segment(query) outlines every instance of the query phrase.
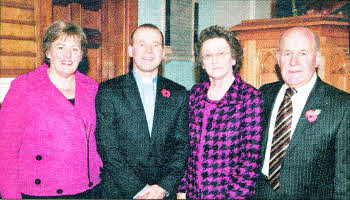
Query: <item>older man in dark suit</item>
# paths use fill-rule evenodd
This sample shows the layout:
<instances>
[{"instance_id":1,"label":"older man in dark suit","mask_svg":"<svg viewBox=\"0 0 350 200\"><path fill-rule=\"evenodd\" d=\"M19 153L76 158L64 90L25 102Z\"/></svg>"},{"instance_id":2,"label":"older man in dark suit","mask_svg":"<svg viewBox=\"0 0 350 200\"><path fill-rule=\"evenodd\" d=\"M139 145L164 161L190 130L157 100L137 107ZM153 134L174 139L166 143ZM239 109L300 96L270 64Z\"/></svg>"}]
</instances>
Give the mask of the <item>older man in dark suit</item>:
<instances>
[{"instance_id":1,"label":"older man in dark suit","mask_svg":"<svg viewBox=\"0 0 350 200\"><path fill-rule=\"evenodd\" d=\"M257 183L255 197L262 199L350 199L350 95L327 84L318 77L316 70L321 61L318 36L308 28L302 27L295 27L284 32L281 36L277 53L277 61L280 67L283 81L268 84L261 87L264 97L265 117L262 154L262 165L261 174Z\"/></svg>"},{"instance_id":2,"label":"older man in dark suit","mask_svg":"<svg viewBox=\"0 0 350 200\"><path fill-rule=\"evenodd\" d=\"M183 173L188 151L188 98L186 88L158 75L158 71L165 54L162 32L155 26L148 23L140 26L133 32L128 50L129 56L133 58L133 70L129 73L101 83L96 98L97 126L96 133L97 149L103 161L103 167L101 175L102 181L99 187L101 198L122 198L159 199L176 194L176 188Z\"/></svg>"}]
</instances>

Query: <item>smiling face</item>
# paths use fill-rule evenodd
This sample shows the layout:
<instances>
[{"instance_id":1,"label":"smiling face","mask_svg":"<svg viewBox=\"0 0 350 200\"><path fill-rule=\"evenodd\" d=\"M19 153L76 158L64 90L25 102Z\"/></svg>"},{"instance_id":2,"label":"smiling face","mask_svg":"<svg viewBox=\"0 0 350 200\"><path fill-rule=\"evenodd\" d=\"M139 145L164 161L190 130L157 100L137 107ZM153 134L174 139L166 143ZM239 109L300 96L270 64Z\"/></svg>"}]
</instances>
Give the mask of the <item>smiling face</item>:
<instances>
[{"instance_id":1,"label":"smiling face","mask_svg":"<svg viewBox=\"0 0 350 200\"><path fill-rule=\"evenodd\" d=\"M232 66L235 65L236 60L232 58L231 53L230 47L227 41L223 38L212 38L214 39L209 39L204 42L201 51L201 55L203 64L203 68L207 73L210 79L221 80L222 80L230 76L233 76L233 71Z\"/></svg>"},{"instance_id":2,"label":"smiling face","mask_svg":"<svg viewBox=\"0 0 350 200\"><path fill-rule=\"evenodd\" d=\"M162 37L160 32L156 29L150 28L146 28L142 27L137 30L136 31L133 36L133 45L129 46L128 50L129 56L133 58L133 68L135 72L144 77L154 77L158 72L158 68L162 61L164 57L165 53L164 49L162 45Z\"/></svg>"},{"instance_id":3,"label":"smiling face","mask_svg":"<svg viewBox=\"0 0 350 200\"><path fill-rule=\"evenodd\" d=\"M284 33L280 41L280 48L276 55L278 63L281 69L281 74L285 83L292 88L298 88L307 84L311 79L316 70L317 67L320 63L320 52L316 50L316 42L314 34L310 30L306 28L293 28Z\"/></svg>"},{"instance_id":4,"label":"smiling face","mask_svg":"<svg viewBox=\"0 0 350 200\"><path fill-rule=\"evenodd\" d=\"M79 64L82 59L82 52L80 39L77 37L66 35L61 36L53 42L50 47L46 52L46 57L50 59L50 71L62 77L68 77L74 74L77 69Z\"/></svg>"}]
</instances>

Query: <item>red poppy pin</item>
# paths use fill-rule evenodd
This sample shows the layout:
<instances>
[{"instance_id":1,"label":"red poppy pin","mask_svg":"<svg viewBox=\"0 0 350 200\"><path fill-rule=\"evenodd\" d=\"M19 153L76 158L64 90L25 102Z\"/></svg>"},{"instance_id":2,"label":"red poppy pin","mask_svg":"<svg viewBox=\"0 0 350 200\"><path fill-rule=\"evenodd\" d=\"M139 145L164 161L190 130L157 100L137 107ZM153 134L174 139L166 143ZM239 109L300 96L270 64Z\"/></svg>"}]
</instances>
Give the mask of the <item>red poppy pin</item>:
<instances>
[{"instance_id":1,"label":"red poppy pin","mask_svg":"<svg viewBox=\"0 0 350 200\"><path fill-rule=\"evenodd\" d=\"M169 90L163 88L161 91L163 97L169 98L171 94Z\"/></svg>"},{"instance_id":2,"label":"red poppy pin","mask_svg":"<svg viewBox=\"0 0 350 200\"><path fill-rule=\"evenodd\" d=\"M311 109L309 110L305 113L305 116L309 122L313 122L317 120L317 116L321 113L321 110L320 109L312 110Z\"/></svg>"}]
</instances>

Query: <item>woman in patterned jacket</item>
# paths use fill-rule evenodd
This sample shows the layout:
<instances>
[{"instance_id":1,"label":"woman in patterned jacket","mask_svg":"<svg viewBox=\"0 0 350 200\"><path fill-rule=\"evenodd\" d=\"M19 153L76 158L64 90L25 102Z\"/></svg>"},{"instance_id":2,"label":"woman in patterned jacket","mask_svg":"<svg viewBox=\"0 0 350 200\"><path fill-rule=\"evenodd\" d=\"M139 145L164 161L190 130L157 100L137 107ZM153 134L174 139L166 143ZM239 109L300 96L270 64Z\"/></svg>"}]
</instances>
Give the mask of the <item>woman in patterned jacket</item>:
<instances>
[{"instance_id":1,"label":"woman in patterned jacket","mask_svg":"<svg viewBox=\"0 0 350 200\"><path fill-rule=\"evenodd\" d=\"M201 32L195 53L197 64L203 67L210 80L194 85L190 92L189 104L190 108L189 114L190 154L187 161L187 167L178 189L177 197L181 199L187 198L194 199L244 199L253 196L258 172L258 160L260 156L260 143L262 104L262 96L260 92L240 78L237 72L240 65L240 60L242 53L239 43L234 34L219 26L211 26Z\"/></svg>"}]
</instances>

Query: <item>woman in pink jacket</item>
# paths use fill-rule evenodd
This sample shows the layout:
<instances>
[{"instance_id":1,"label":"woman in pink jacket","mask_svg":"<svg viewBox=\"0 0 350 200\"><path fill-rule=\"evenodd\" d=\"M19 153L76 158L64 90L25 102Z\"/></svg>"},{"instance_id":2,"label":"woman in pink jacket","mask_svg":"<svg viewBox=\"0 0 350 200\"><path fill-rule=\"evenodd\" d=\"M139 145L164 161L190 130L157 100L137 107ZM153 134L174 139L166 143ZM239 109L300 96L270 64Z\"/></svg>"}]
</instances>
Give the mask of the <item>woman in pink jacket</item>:
<instances>
[{"instance_id":1,"label":"woman in pink jacket","mask_svg":"<svg viewBox=\"0 0 350 200\"><path fill-rule=\"evenodd\" d=\"M87 39L82 29L74 23L62 21L55 21L47 30L43 38L42 49L45 59L45 63L29 73L23 74L14 79L1 107L0 115L0 191L2 198L18 199L23 198L90 198L91 189L100 182L99 175L99 168L103 165L97 152L94 133L96 121L94 102L98 87L98 83L76 70L87 50Z\"/></svg>"}]
</instances>

